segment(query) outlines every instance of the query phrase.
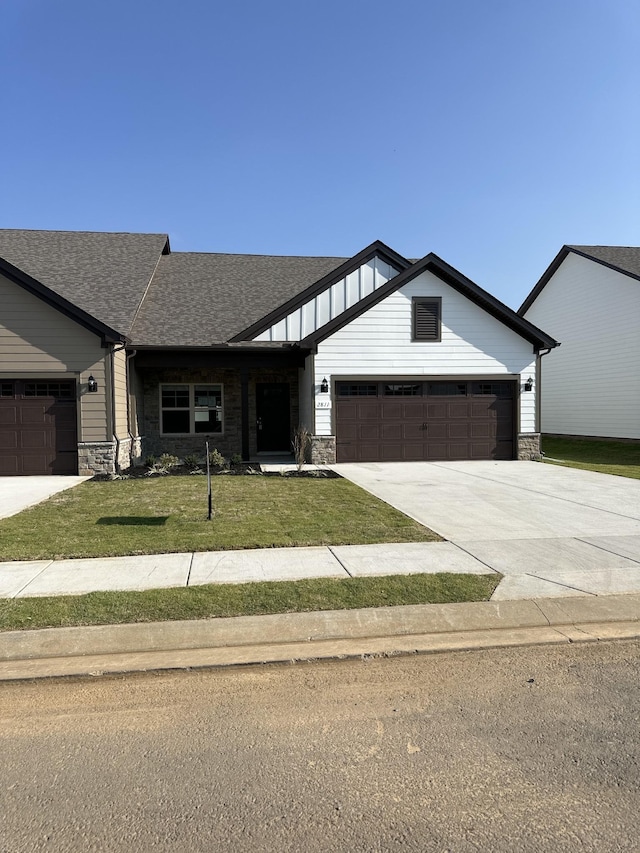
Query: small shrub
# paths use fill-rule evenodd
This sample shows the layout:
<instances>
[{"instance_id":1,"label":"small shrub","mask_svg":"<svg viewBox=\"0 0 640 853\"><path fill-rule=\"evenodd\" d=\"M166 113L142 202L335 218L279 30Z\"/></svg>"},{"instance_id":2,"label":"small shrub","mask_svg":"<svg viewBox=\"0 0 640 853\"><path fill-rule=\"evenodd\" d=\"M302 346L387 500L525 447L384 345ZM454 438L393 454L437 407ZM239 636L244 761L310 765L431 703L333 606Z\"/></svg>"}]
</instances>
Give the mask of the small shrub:
<instances>
[{"instance_id":1,"label":"small shrub","mask_svg":"<svg viewBox=\"0 0 640 853\"><path fill-rule=\"evenodd\" d=\"M220 452L220 451L215 448L209 452L209 463L212 468L221 469L226 467L226 461L224 456Z\"/></svg>"},{"instance_id":2,"label":"small shrub","mask_svg":"<svg viewBox=\"0 0 640 853\"><path fill-rule=\"evenodd\" d=\"M189 454L184 457L184 463L187 467L191 469L195 469L199 467L199 462L197 456L194 454Z\"/></svg>"},{"instance_id":3,"label":"small shrub","mask_svg":"<svg viewBox=\"0 0 640 853\"><path fill-rule=\"evenodd\" d=\"M155 466L156 462L156 458L154 455L150 455L146 457L144 462L144 466L151 469Z\"/></svg>"},{"instance_id":4,"label":"small shrub","mask_svg":"<svg viewBox=\"0 0 640 853\"><path fill-rule=\"evenodd\" d=\"M162 469L169 470L172 468L176 467L181 463L178 457L174 455L166 453L163 453L160 457L157 464Z\"/></svg>"},{"instance_id":5,"label":"small shrub","mask_svg":"<svg viewBox=\"0 0 640 853\"><path fill-rule=\"evenodd\" d=\"M233 453L230 459L230 462L232 466L237 466L241 464L243 460L241 454L237 453Z\"/></svg>"},{"instance_id":6,"label":"small shrub","mask_svg":"<svg viewBox=\"0 0 640 853\"><path fill-rule=\"evenodd\" d=\"M308 460L308 455L311 443L311 435L307 429L302 425L298 425L293 433L292 446L296 463L299 471L301 471L304 465Z\"/></svg>"}]
</instances>

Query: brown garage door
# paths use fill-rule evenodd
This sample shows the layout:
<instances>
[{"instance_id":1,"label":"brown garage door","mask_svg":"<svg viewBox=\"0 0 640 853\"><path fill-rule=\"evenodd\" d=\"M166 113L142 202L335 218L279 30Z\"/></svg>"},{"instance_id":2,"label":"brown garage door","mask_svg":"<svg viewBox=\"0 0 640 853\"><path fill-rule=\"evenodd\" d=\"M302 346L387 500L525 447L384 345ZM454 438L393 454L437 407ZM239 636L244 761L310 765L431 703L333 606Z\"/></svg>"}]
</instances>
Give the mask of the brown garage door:
<instances>
[{"instance_id":1,"label":"brown garage door","mask_svg":"<svg viewBox=\"0 0 640 853\"><path fill-rule=\"evenodd\" d=\"M515 399L516 383L512 381L466 381L402 382L374 380L370 382L341 382L337 384L336 414L337 461L383 461L497 459L513 459L515 444Z\"/></svg>"},{"instance_id":2,"label":"brown garage door","mask_svg":"<svg viewBox=\"0 0 640 853\"><path fill-rule=\"evenodd\" d=\"M33 381L15 380L11 381L1 380L0 385L0 475L78 474L77 447L76 395L75 381L62 381L40 380Z\"/></svg>"}]
</instances>

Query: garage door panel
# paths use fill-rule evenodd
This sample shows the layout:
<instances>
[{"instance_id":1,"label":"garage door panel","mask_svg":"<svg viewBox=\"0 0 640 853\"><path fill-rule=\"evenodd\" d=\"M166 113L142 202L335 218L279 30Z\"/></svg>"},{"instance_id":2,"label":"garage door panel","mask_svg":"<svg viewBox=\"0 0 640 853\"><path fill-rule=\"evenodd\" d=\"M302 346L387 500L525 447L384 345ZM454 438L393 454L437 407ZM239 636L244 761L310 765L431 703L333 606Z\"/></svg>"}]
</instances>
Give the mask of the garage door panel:
<instances>
[{"instance_id":1,"label":"garage door panel","mask_svg":"<svg viewBox=\"0 0 640 853\"><path fill-rule=\"evenodd\" d=\"M425 409L423 401L415 402L411 402L402 404L402 415L405 420L417 420L421 421L424 420L425 414Z\"/></svg>"},{"instance_id":2,"label":"garage door panel","mask_svg":"<svg viewBox=\"0 0 640 853\"><path fill-rule=\"evenodd\" d=\"M448 436L452 439L466 439L469 437L470 429L470 424L465 422L463 423L453 423L448 425Z\"/></svg>"},{"instance_id":3,"label":"garage door panel","mask_svg":"<svg viewBox=\"0 0 640 853\"><path fill-rule=\"evenodd\" d=\"M495 437L495 425L488 423L483 423L471 422L469 426L469 431L471 439L478 439Z\"/></svg>"},{"instance_id":4,"label":"garage door panel","mask_svg":"<svg viewBox=\"0 0 640 853\"><path fill-rule=\"evenodd\" d=\"M364 442L368 441L370 442L379 440L380 436L380 425L376 422L372 423L366 423L360 424L357 431L358 439Z\"/></svg>"},{"instance_id":5,"label":"garage door panel","mask_svg":"<svg viewBox=\"0 0 640 853\"><path fill-rule=\"evenodd\" d=\"M379 420L379 410L377 400L367 401L358 402L356 406L356 418L359 420Z\"/></svg>"},{"instance_id":6,"label":"garage door panel","mask_svg":"<svg viewBox=\"0 0 640 853\"><path fill-rule=\"evenodd\" d=\"M4 455L0 452L0 476L10 476L18 474L18 460L15 454L11 455Z\"/></svg>"},{"instance_id":7,"label":"garage door panel","mask_svg":"<svg viewBox=\"0 0 640 853\"><path fill-rule=\"evenodd\" d=\"M381 438L385 441L402 441L404 438L404 425L401 423L383 423L381 426Z\"/></svg>"},{"instance_id":8,"label":"garage door panel","mask_svg":"<svg viewBox=\"0 0 640 853\"><path fill-rule=\"evenodd\" d=\"M471 380L452 383L417 381L415 386L423 396L385 398L381 389L392 384L382 378L371 385L380 396L354 400L338 399L336 406L337 461L386 461L486 459L514 459L514 383L504 382L479 383ZM442 396L429 396L430 389Z\"/></svg>"},{"instance_id":9,"label":"garage door panel","mask_svg":"<svg viewBox=\"0 0 640 853\"><path fill-rule=\"evenodd\" d=\"M0 474L12 475L72 474L77 473L77 406L75 396L75 383L71 381L30 381L14 380L9 388L3 388L3 396L0 400Z\"/></svg>"}]
</instances>

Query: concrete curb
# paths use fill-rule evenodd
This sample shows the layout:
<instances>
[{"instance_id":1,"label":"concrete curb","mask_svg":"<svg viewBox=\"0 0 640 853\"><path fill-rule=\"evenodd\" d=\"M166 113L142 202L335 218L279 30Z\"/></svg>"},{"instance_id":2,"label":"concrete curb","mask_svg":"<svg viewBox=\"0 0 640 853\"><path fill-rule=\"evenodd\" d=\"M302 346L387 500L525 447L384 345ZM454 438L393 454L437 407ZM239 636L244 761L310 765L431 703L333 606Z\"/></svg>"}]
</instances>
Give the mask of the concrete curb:
<instances>
[{"instance_id":1,"label":"concrete curb","mask_svg":"<svg viewBox=\"0 0 640 853\"><path fill-rule=\"evenodd\" d=\"M155 670L405 654L548 643L564 643L640 637L640 593L610 596L412 606L189 621L36 630L0 633L0 680Z\"/></svg>"}]
</instances>

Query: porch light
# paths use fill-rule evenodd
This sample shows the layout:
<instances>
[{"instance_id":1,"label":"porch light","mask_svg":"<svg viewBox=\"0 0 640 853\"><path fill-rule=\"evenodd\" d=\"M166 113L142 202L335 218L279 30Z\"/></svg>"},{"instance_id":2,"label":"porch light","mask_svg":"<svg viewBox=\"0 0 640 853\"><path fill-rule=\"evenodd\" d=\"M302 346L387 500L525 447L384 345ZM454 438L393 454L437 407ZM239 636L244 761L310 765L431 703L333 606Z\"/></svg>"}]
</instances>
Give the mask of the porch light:
<instances>
[{"instance_id":1,"label":"porch light","mask_svg":"<svg viewBox=\"0 0 640 853\"><path fill-rule=\"evenodd\" d=\"M87 388L89 393L96 393L98 390L98 384L93 375L89 375Z\"/></svg>"},{"instance_id":2,"label":"porch light","mask_svg":"<svg viewBox=\"0 0 640 853\"><path fill-rule=\"evenodd\" d=\"M533 380L531 376L527 379L527 380L524 385L524 390L528 392L532 391L533 385Z\"/></svg>"},{"instance_id":3,"label":"porch light","mask_svg":"<svg viewBox=\"0 0 640 853\"><path fill-rule=\"evenodd\" d=\"M320 392L323 393L328 393L329 390L328 381L325 376L322 381L320 385Z\"/></svg>"}]
</instances>

